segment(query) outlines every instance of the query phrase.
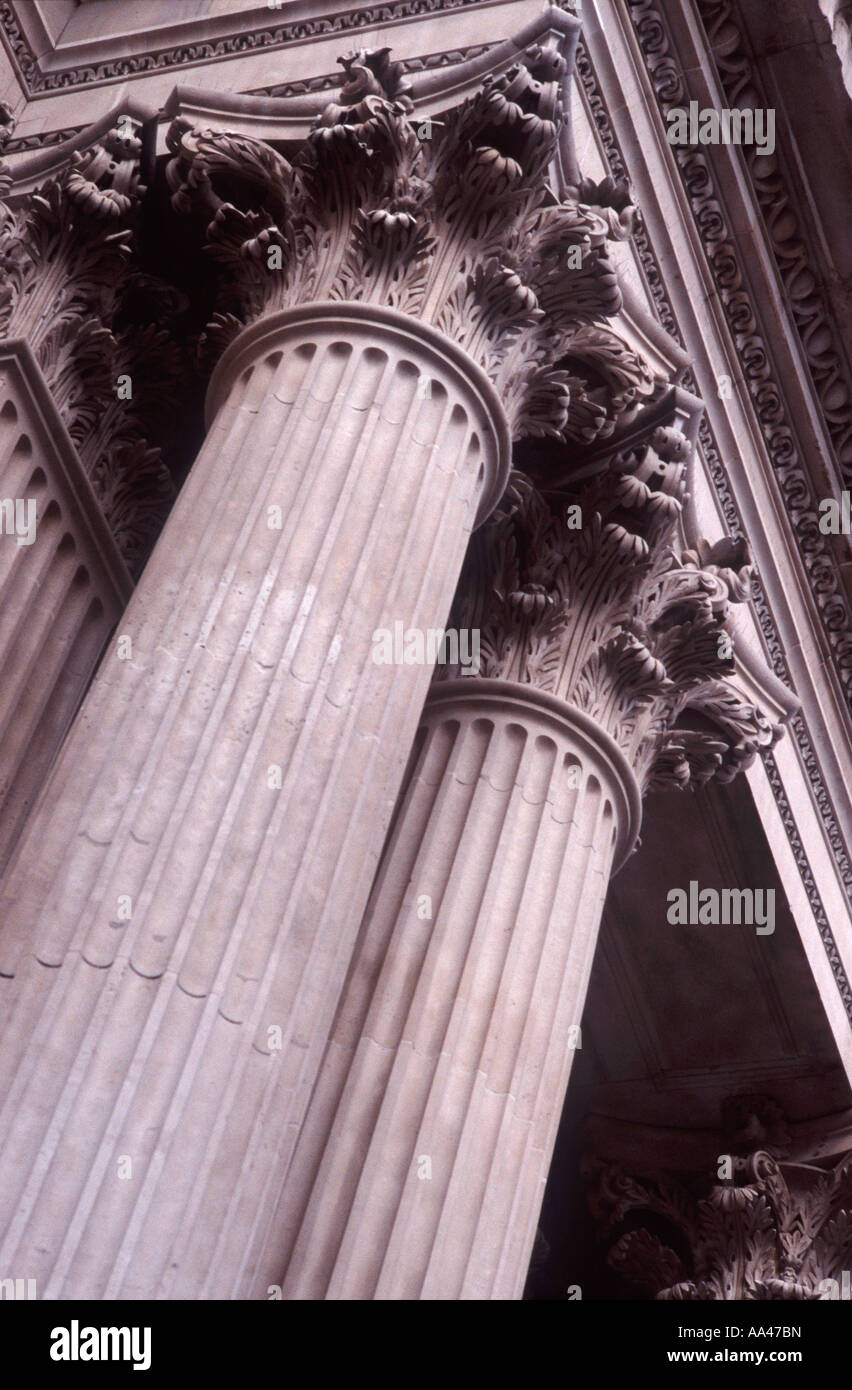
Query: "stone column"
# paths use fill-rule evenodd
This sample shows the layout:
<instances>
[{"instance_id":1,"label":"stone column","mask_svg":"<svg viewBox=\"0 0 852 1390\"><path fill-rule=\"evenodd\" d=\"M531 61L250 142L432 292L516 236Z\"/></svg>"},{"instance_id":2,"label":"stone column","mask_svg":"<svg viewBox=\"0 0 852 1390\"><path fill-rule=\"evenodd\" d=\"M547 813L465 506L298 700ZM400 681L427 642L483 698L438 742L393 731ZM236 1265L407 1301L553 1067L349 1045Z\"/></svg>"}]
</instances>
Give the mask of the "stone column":
<instances>
[{"instance_id":1,"label":"stone column","mask_svg":"<svg viewBox=\"0 0 852 1390\"><path fill-rule=\"evenodd\" d=\"M447 610L480 498L489 511L505 478L508 445L493 387L433 332L391 311L318 305L270 316L245 331L224 357L211 385L211 431L84 707L4 901L3 971L13 974L23 953L82 977L114 967L116 998L107 1006L99 990L73 1020L77 1047L98 1043L88 1080L25 1056L7 1100L8 1169L0 1158L0 1181L16 1209L2 1258L14 1262L21 1241L44 1245L42 1221L94 1219L74 1262L51 1250L56 1292L61 1272L71 1287L156 1291L165 1256L161 1246L194 1235L192 1258L181 1262L182 1281L202 1280L223 1219L239 1212L268 1107L292 1137L324 1036L315 1023L333 1012L345 921L365 900L431 671L425 666L380 665L371 660L372 634L405 612L415 628L433 627ZM12 1189L33 1114L33 1087L72 1110L61 1133L33 1136L32 1162L50 1152L48 1180L33 1211ZM69 989L61 971L46 996L42 982L20 996L15 1041L60 1025ZM102 1137L113 1125L118 1149L149 1175L147 1183L116 1183ZM105 1063L113 1076L139 1069L140 1104L129 1109L99 1073ZM193 1222L208 1185L225 1201L218 1224ZM182 1111L178 1142L156 1141L177 1107ZM117 1229L114 1247L106 1241L104 1202ZM184 1227L164 1220L187 1204ZM149 995L159 980L154 1035ZM38 845L37 874L27 847ZM432 392L417 396L424 375Z\"/></svg>"},{"instance_id":2,"label":"stone column","mask_svg":"<svg viewBox=\"0 0 852 1390\"><path fill-rule=\"evenodd\" d=\"M366 916L353 973L325 1066L348 1063L344 1088L284 1291L284 1298L501 1299L520 1297L579 1026L599 920L613 863L630 849L638 828L641 800L632 770L615 743L591 721L556 698L514 682L468 679L437 684L425 710L416 761Z\"/></svg>"},{"instance_id":3,"label":"stone column","mask_svg":"<svg viewBox=\"0 0 852 1390\"><path fill-rule=\"evenodd\" d=\"M169 178L178 212L196 216L224 270L222 303L202 345L208 356L225 349L210 383L210 432L71 734L4 888L0 959L8 1014L0 1051L4 1103L0 1118L0 1267L25 1267L44 1297L229 1297L249 1292L314 1081L428 685L429 668L372 661L375 630L443 626L472 525L494 506L507 481L509 433L602 429L651 386L637 359L590 339L589 323L618 309L616 281L604 253L611 219L589 203L551 204L544 177L558 137L561 55L537 49L447 120L434 147L419 141L388 55L360 55L336 104L293 165L262 142L176 126ZM611 391L600 387L601 361L619 355ZM557 367L576 337L574 376Z\"/></svg>"},{"instance_id":4,"label":"stone column","mask_svg":"<svg viewBox=\"0 0 852 1390\"><path fill-rule=\"evenodd\" d=\"M0 342L0 507L25 525L17 535L14 525L0 536L0 869L5 869L28 816L42 788L109 635L126 603L133 585L75 451L27 344L19 340Z\"/></svg>"},{"instance_id":5,"label":"stone column","mask_svg":"<svg viewBox=\"0 0 852 1390\"><path fill-rule=\"evenodd\" d=\"M579 1026L609 875L635 844L643 788L652 783L700 784L714 773L730 778L773 734L727 683L733 663L724 638L729 597L744 598L749 572L730 544L684 553L675 538L684 478L685 439L669 427L655 430L652 447L640 447L556 512L521 478L512 505L485 530L465 572L457 618L481 629L485 678L437 681L427 702L416 753L371 897L328 1050L280 1208L292 1242L282 1297L313 1299L518 1299L522 1293ZM272 1252L258 1279L273 1274Z\"/></svg>"},{"instance_id":6,"label":"stone column","mask_svg":"<svg viewBox=\"0 0 852 1390\"><path fill-rule=\"evenodd\" d=\"M175 293L134 269L132 262L133 223L143 189L139 181L140 143L129 116L126 129L109 131L87 150L73 154L59 173L22 198L0 160L0 617L0 869L5 868L89 682L98 659L132 589L131 572L138 571L174 494L158 449L148 446L147 408L153 406L162 420L180 385L180 353L153 320ZM13 127L0 128L0 150Z\"/></svg>"}]
</instances>

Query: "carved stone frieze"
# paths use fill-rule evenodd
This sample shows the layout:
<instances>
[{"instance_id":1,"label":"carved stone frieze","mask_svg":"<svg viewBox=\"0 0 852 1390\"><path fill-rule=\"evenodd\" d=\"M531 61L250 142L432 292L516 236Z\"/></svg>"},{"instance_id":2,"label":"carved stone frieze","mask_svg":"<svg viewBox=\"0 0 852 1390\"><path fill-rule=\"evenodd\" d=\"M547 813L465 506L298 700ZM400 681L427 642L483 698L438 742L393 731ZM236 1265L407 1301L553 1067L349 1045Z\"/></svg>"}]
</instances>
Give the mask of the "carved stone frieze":
<instances>
[{"instance_id":1,"label":"carved stone frieze","mask_svg":"<svg viewBox=\"0 0 852 1390\"><path fill-rule=\"evenodd\" d=\"M607 257L607 240L628 235L633 215L625 185L611 181L582 184L559 203L545 177L564 121L560 92L567 61L556 48L536 43L500 77L488 76L476 94L434 123L414 116L402 65L390 61L388 51L360 51L343 61L347 79L292 162L263 141L175 121L168 137L173 156L167 172L176 210L204 217L208 250L224 269L219 310L206 335L205 349L218 353L242 327L263 315L299 303L339 299L386 305L435 326L466 350L488 373L501 395L514 434L598 438L655 388L649 373L637 356L601 324L621 307L615 271Z\"/></svg>"},{"instance_id":2,"label":"carved stone frieze","mask_svg":"<svg viewBox=\"0 0 852 1390\"><path fill-rule=\"evenodd\" d=\"M133 571L144 558L167 513L175 491L158 449L147 444L152 422L176 401L181 385L180 353L163 325L179 308L179 295L137 270L132 254L133 227L143 189L140 180L141 141L129 117L83 154L74 151L62 172L14 206L0 202L0 336L25 339L33 350L58 410L79 453L126 564Z\"/></svg>"},{"instance_id":3,"label":"carved stone frieze","mask_svg":"<svg viewBox=\"0 0 852 1390\"><path fill-rule=\"evenodd\" d=\"M785 1127L777 1107L760 1097L737 1098L739 1107L728 1107L726 1152L714 1157L706 1172L631 1171L601 1157L588 1157L584 1164L590 1207L607 1247L607 1263L648 1297L664 1300L713 1301L807 1301L834 1297L852 1258L852 1152L829 1161L794 1162L784 1157ZM637 1226L637 1214L646 1220Z\"/></svg>"},{"instance_id":4,"label":"carved stone frieze","mask_svg":"<svg viewBox=\"0 0 852 1390\"><path fill-rule=\"evenodd\" d=\"M452 621L455 627L479 629L482 676L530 683L576 706L605 728L629 757L642 787L701 785L712 777L730 780L779 735L763 714L739 695L729 678L733 672L733 638L725 628L730 604L748 599L752 572L745 543L727 539L682 550L677 539L690 445L673 426L656 425L646 442L614 453L606 469L552 505L525 476L515 473L503 506L474 539ZM462 669L448 666L439 677L459 677Z\"/></svg>"}]
</instances>

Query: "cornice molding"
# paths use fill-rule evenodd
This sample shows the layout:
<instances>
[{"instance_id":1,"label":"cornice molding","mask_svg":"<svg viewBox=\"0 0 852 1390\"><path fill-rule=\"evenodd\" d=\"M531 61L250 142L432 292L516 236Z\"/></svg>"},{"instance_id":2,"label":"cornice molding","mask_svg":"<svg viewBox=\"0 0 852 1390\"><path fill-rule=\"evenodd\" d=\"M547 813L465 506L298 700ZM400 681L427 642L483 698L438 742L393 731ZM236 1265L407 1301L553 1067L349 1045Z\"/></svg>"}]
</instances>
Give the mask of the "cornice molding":
<instances>
[{"instance_id":1,"label":"cornice molding","mask_svg":"<svg viewBox=\"0 0 852 1390\"><path fill-rule=\"evenodd\" d=\"M164 70L207 64L256 52L270 51L313 39L391 25L411 18L475 6L482 7L482 0L389 0L382 4L356 8L342 13L321 15L277 22L271 9L268 27L228 34L215 39L178 42L138 54L124 54L84 63L75 54L73 66L42 68L10 0L0 0L0 32L27 97L33 99L82 86L102 85Z\"/></svg>"},{"instance_id":2,"label":"cornice molding","mask_svg":"<svg viewBox=\"0 0 852 1390\"><path fill-rule=\"evenodd\" d=\"M508 39L425 57L416 57L393 64L405 74L407 94L420 121L472 98L483 83L504 74L532 45L556 46L570 57L578 42L580 23L573 14L550 6ZM276 142L307 140L329 103L329 92L343 88L347 79L339 76L334 83L323 77L303 83L279 84L260 93L235 92L178 84L171 93L162 111L165 118L185 117L234 134L251 135ZM556 158L565 183L578 181L573 142L573 123L567 120L561 127ZM558 94L565 110L571 110L572 64L566 63Z\"/></svg>"},{"instance_id":3,"label":"cornice molding","mask_svg":"<svg viewBox=\"0 0 852 1390\"><path fill-rule=\"evenodd\" d=\"M852 989L838 950L837 943L803 843L794 814L775 760L770 750L764 750L763 761L770 787L781 817L800 877L847 1016L852 1024ZM848 855L834 817L830 816L834 833L828 839L839 863L843 884L847 894L852 893ZM808 739L811 756L805 763L805 769L812 786L817 781L820 794L817 804L825 825L826 811L830 812L830 804L816 765L816 759ZM802 717L794 715L790 726L797 739L805 732Z\"/></svg>"},{"instance_id":4,"label":"cornice molding","mask_svg":"<svg viewBox=\"0 0 852 1390\"><path fill-rule=\"evenodd\" d=\"M244 95L251 98L267 98L290 101L316 93L329 93L341 87L344 77L339 69L333 72L322 74L306 79L274 84L254 89ZM488 54L501 45L497 42L437 51L433 53L401 60L401 65L407 74L418 74L459 65L467 65ZM32 151L47 149L73 140L90 127L74 126L52 131L30 133L25 136L13 137L6 146L6 155L17 155ZM177 98L173 95L171 99L173 106ZM153 118L156 114L152 109L149 114ZM128 105L124 101L122 111Z\"/></svg>"},{"instance_id":5,"label":"cornice molding","mask_svg":"<svg viewBox=\"0 0 852 1390\"><path fill-rule=\"evenodd\" d=\"M790 193L780 153L759 154L755 146L742 146L740 151L759 205L767 238L784 288L788 313L798 332L806 362L833 447L838 475L847 487L852 479L852 371L841 346L842 340L833 312L812 269L822 261L821 250L813 244L796 209L796 198ZM772 105L749 54L736 5L730 0L697 0L697 7L720 81L731 106L765 108Z\"/></svg>"},{"instance_id":6,"label":"cornice molding","mask_svg":"<svg viewBox=\"0 0 852 1390\"><path fill-rule=\"evenodd\" d=\"M721 304L743 368L743 377L784 502L792 529L832 653L833 664L848 706L852 709L852 616L839 559L819 529L818 503L810 473L800 453L785 401L785 392L775 367L773 345L763 337L758 313L750 297L742 250L728 225L726 209L716 192L711 160L704 152L685 147L674 149L676 162ZM630 15L662 114L689 101L687 85L679 69L666 20L653 0L629 0Z\"/></svg>"}]
</instances>

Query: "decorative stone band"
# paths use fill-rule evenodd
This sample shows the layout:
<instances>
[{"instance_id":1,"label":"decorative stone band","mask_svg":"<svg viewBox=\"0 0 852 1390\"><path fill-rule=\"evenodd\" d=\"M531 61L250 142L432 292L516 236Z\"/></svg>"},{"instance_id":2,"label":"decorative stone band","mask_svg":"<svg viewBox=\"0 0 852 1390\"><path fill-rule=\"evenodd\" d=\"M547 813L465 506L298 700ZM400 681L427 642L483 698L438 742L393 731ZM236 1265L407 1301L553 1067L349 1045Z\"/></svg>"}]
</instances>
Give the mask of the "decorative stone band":
<instances>
[{"instance_id":1,"label":"decorative stone band","mask_svg":"<svg viewBox=\"0 0 852 1390\"><path fill-rule=\"evenodd\" d=\"M840 551L835 552L819 528L819 493L806 461L810 426L800 443L796 421L786 399L785 368L777 365L773 339L763 329L764 312L751 295L747 259L705 149L683 148L676 152L681 177L742 367L745 380L798 548L847 704L852 704L852 619ZM783 185L777 155L769 159L754 155L744 166L750 168L790 307L841 468L850 469L852 420L843 351L837 351L831 312L822 301L818 275L813 273L821 258L821 243L809 249L793 215L796 200ZM689 103L688 74L682 72L665 7L652 0L630 0L629 11L663 114ZM745 93L745 105L772 105L771 97L762 98L755 89L756 75L742 68L741 26L728 4L720 15L718 6L701 1L696 7L714 46L722 82L733 105ZM732 73L737 97L729 86Z\"/></svg>"},{"instance_id":2,"label":"decorative stone band","mask_svg":"<svg viewBox=\"0 0 852 1390\"><path fill-rule=\"evenodd\" d=\"M384 357L388 374L384 394L390 394L390 372L406 378L411 388L401 394L397 410L407 410L423 437L416 440L424 470L435 461L439 467L446 432L465 415L474 447L481 452L478 505L474 525L478 525L493 512L504 493L510 475L512 443L500 399L488 376L468 354L435 328L381 305L328 301L270 313L241 332L216 363L208 388L205 412L208 429L213 427L220 408L226 403L240 377L244 383L256 362L281 353L299 339L305 352L305 344L322 343L324 352L351 355L354 340L367 341L367 355L376 365ZM428 438L423 426L427 417L442 423Z\"/></svg>"},{"instance_id":3,"label":"decorative stone band","mask_svg":"<svg viewBox=\"0 0 852 1390\"><path fill-rule=\"evenodd\" d=\"M318 308L295 310L247 330L213 384L210 431L122 620L119 643L103 661L4 885L0 942L0 1267L32 1269L47 1297L206 1297L211 1289L239 1297L256 1263L320 1063L432 673L430 666L382 665L373 660L373 633L401 618L412 627L433 628L445 621L482 495L499 492L508 467L508 434L495 396L477 371L468 385L463 355L405 317L335 305L327 321ZM131 1155L135 1182L115 1181L116 1162Z\"/></svg>"},{"instance_id":4,"label":"decorative stone band","mask_svg":"<svg viewBox=\"0 0 852 1390\"><path fill-rule=\"evenodd\" d=\"M406 779L289 1178L282 1189L253 1294L282 1279L282 1236L287 1255L283 1297L303 1299L515 1299L521 1296L570 1067L611 866L630 852L638 833L642 806L637 781L621 750L591 719L531 686L472 677L432 686Z\"/></svg>"}]
</instances>

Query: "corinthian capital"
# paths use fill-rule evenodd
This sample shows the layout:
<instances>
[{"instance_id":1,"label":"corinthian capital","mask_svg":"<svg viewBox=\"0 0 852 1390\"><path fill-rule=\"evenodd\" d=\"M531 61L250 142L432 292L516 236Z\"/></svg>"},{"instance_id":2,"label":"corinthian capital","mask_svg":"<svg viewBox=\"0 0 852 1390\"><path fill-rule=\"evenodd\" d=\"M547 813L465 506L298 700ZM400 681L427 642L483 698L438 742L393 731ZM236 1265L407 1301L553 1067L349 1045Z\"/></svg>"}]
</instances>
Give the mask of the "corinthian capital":
<instances>
[{"instance_id":1,"label":"corinthian capital","mask_svg":"<svg viewBox=\"0 0 852 1390\"><path fill-rule=\"evenodd\" d=\"M644 367L622 343L589 330L619 310L620 295L606 240L629 234L631 205L624 185L582 183L560 202L549 188L547 174L565 117L560 94L567 61L556 49L536 44L505 73L486 79L478 93L437 121L416 117L399 68L381 53L360 52L344 62L347 76L337 101L327 107L307 141L291 160L262 141L175 121L168 138L173 157L167 171L175 209L203 217L207 250L224 266L218 315L208 329L207 345L218 352L243 325L276 310L312 301L349 300L391 307L442 330L482 366L498 389L515 436L552 434L593 440L622 409L625 382L639 395L652 389Z\"/></svg>"},{"instance_id":2,"label":"corinthian capital","mask_svg":"<svg viewBox=\"0 0 852 1390\"><path fill-rule=\"evenodd\" d=\"M480 632L480 675L532 684L587 713L614 738L630 760L642 788L699 785L714 777L727 782L749 763L760 746L772 745L779 733L734 687L734 638L727 628L730 606L749 597L751 570L745 545L725 540L685 549L678 539L690 443L675 426L657 423L642 441L614 450L605 468L552 503L523 475L515 472L502 506L472 542L452 622ZM461 670L447 666L439 677L461 675Z\"/></svg>"},{"instance_id":3,"label":"corinthian capital","mask_svg":"<svg viewBox=\"0 0 852 1390\"><path fill-rule=\"evenodd\" d=\"M648 1296L663 1300L711 1301L724 1300L768 1301L836 1299L852 1268L852 1152L827 1159L790 1161L771 1141L763 1123L768 1103L763 1097L749 1097L751 1139L729 1133L723 1141L730 1151L717 1155L705 1171L631 1171L626 1166L599 1157L587 1158L584 1164L590 1207L608 1251L607 1263ZM679 1234L676 1251L669 1242L673 1229ZM644 1224L637 1227L635 1213L642 1213Z\"/></svg>"},{"instance_id":4,"label":"corinthian capital","mask_svg":"<svg viewBox=\"0 0 852 1390\"><path fill-rule=\"evenodd\" d=\"M130 117L120 117L115 127L85 151L73 151L61 171L25 196L0 205L0 336L27 340L85 468L127 566L136 569L159 530L174 493L170 476L148 436L168 406L175 402L181 385L180 354L164 325L181 309L181 297L162 283L140 272L134 256L135 224L144 190L140 177L142 147L137 126ZM0 172L0 194L11 192L11 181Z\"/></svg>"}]
</instances>

